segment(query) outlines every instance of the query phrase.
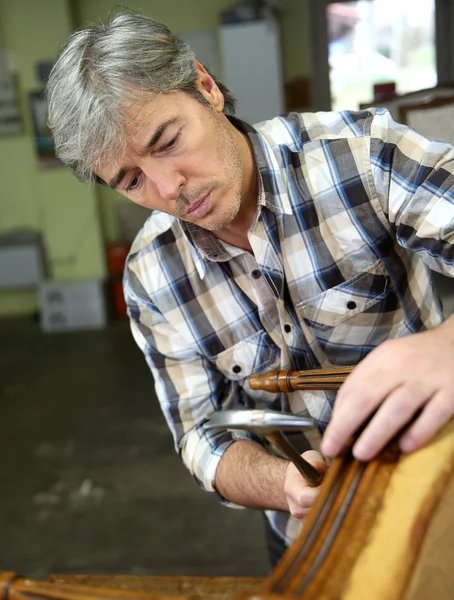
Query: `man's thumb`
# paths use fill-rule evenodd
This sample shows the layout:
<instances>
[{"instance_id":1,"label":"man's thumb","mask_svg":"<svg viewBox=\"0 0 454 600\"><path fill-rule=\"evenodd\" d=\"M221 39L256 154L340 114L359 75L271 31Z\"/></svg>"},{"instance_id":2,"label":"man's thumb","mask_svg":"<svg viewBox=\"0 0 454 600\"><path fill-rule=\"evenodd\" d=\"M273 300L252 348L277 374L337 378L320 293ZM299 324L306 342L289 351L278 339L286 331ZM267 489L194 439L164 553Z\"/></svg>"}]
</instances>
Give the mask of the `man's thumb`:
<instances>
[{"instance_id":1,"label":"man's thumb","mask_svg":"<svg viewBox=\"0 0 454 600\"><path fill-rule=\"evenodd\" d=\"M325 473L328 467L327 463L323 456L318 451L310 450L305 452L301 455L304 459L311 463L321 474Z\"/></svg>"}]
</instances>

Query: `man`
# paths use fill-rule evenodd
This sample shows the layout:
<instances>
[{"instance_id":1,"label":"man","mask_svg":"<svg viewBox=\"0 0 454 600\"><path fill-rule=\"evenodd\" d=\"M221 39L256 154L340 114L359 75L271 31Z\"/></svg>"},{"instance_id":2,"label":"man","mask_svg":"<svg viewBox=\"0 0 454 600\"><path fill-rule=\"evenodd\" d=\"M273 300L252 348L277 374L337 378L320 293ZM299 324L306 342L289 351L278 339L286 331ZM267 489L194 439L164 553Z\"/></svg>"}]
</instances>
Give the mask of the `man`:
<instances>
[{"instance_id":1,"label":"man","mask_svg":"<svg viewBox=\"0 0 454 600\"><path fill-rule=\"evenodd\" d=\"M326 468L324 456L337 456L352 433L369 420L354 446L354 454L361 460L371 459L391 438L411 422L399 440L404 453L423 446L454 413L454 319L443 322L427 267L454 276L454 153L449 145L430 142L392 120L386 110L290 115L252 127L224 114L234 107L230 93L196 61L191 49L159 22L130 12L73 34L61 52L48 84L50 124L59 156L82 181L106 183L136 203L154 210L132 247L124 277L132 331L154 375L157 395L183 461L203 488L214 493L227 505L257 507L267 512L273 562L295 536L318 491L307 487L293 465L272 453L260 440L243 432L211 432L203 426L212 411L223 408L258 407L312 414L323 436L322 455L312 450L304 455L321 470ZM274 368L306 369L345 364L358 365L336 397L329 393L269 394L248 389L249 375Z\"/></svg>"}]
</instances>

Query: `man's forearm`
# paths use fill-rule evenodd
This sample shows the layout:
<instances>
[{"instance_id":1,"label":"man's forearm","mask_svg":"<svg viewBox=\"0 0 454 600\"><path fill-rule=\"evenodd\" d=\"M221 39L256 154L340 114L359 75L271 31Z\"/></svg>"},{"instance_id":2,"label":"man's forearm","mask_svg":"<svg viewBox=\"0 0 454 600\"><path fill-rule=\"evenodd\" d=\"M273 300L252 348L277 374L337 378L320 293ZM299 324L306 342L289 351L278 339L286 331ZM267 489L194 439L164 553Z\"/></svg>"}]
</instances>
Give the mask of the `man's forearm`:
<instances>
[{"instance_id":1,"label":"man's forearm","mask_svg":"<svg viewBox=\"0 0 454 600\"><path fill-rule=\"evenodd\" d=\"M215 486L218 492L226 499L239 505L255 508L289 511L283 488L288 462L272 455L259 445L252 441L240 440L231 444L224 454L216 470Z\"/></svg>"}]
</instances>

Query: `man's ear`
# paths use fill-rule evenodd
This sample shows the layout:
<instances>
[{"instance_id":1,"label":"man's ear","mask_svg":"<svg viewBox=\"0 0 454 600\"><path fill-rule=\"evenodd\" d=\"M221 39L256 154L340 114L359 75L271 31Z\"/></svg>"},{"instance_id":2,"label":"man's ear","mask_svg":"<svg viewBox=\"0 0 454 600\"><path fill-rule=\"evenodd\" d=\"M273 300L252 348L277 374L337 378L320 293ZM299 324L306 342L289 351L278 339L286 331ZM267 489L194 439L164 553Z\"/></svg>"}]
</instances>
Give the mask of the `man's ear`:
<instances>
[{"instance_id":1,"label":"man's ear","mask_svg":"<svg viewBox=\"0 0 454 600\"><path fill-rule=\"evenodd\" d=\"M204 97L213 107L217 112L221 113L224 108L224 97L222 93L212 77L209 74L203 65L197 61L195 61L196 67L196 80L197 88Z\"/></svg>"}]
</instances>

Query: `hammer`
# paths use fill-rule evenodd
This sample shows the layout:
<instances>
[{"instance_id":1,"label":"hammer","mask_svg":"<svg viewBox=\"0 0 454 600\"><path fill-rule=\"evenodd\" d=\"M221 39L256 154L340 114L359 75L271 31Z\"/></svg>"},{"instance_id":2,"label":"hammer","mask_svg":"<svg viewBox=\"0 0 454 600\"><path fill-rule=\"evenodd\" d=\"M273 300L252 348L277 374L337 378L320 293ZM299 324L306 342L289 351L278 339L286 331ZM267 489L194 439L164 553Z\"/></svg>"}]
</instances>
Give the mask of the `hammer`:
<instances>
[{"instance_id":1,"label":"hammer","mask_svg":"<svg viewBox=\"0 0 454 600\"><path fill-rule=\"evenodd\" d=\"M310 463L298 454L282 433L282 431L310 429L314 428L314 419L287 413L265 410L226 410L212 412L209 419L204 426L209 429L246 430L254 434L265 437L269 442L273 444L295 465L310 487L317 487L321 482L323 478L322 474Z\"/></svg>"}]
</instances>

